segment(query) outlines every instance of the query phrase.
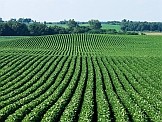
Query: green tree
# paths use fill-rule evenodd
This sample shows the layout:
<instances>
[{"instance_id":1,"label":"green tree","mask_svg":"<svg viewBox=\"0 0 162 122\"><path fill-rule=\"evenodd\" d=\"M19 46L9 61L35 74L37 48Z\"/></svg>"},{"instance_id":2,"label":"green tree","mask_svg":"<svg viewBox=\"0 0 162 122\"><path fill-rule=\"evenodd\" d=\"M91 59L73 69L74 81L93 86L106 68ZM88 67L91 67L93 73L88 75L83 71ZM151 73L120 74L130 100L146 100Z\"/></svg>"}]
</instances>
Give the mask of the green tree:
<instances>
[{"instance_id":1,"label":"green tree","mask_svg":"<svg viewBox=\"0 0 162 122\"><path fill-rule=\"evenodd\" d=\"M29 35L29 33L27 25L16 21L8 21L8 23L7 23L10 28L14 31L14 35L19 36L24 36Z\"/></svg>"},{"instance_id":2,"label":"green tree","mask_svg":"<svg viewBox=\"0 0 162 122\"><path fill-rule=\"evenodd\" d=\"M48 32L48 28L45 24L41 24L41 23L36 22L34 23L29 25L29 28L30 34L35 36L36 35L37 36L49 34L46 32Z\"/></svg>"},{"instance_id":3,"label":"green tree","mask_svg":"<svg viewBox=\"0 0 162 122\"><path fill-rule=\"evenodd\" d=\"M73 28L78 27L78 23L73 19L70 19L67 23L67 24L70 29L75 29Z\"/></svg>"},{"instance_id":4,"label":"green tree","mask_svg":"<svg viewBox=\"0 0 162 122\"><path fill-rule=\"evenodd\" d=\"M3 20L4 19L0 18L0 22L3 22Z\"/></svg>"},{"instance_id":5,"label":"green tree","mask_svg":"<svg viewBox=\"0 0 162 122\"><path fill-rule=\"evenodd\" d=\"M12 28L9 27L7 23L0 23L0 36L11 36L15 35L15 34Z\"/></svg>"},{"instance_id":6,"label":"green tree","mask_svg":"<svg viewBox=\"0 0 162 122\"><path fill-rule=\"evenodd\" d=\"M98 20L92 20L94 19L88 21L88 22L90 26L91 29L96 29L94 30L101 29L102 25L101 27L101 22Z\"/></svg>"},{"instance_id":7,"label":"green tree","mask_svg":"<svg viewBox=\"0 0 162 122\"><path fill-rule=\"evenodd\" d=\"M21 23L24 23L29 24L29 23L34 21L30 18L24 18L26 19L22 18L19 18L17 21Z\"/></svg>"}]
</instances>

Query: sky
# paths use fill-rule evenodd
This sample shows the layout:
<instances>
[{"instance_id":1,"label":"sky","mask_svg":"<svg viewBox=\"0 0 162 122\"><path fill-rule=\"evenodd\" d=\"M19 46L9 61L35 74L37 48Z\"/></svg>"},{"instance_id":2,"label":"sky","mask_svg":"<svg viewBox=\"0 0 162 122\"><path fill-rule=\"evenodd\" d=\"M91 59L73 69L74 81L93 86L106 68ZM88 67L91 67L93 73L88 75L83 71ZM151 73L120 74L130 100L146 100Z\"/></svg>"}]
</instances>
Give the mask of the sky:
<instances>
[{"instance_id":1,"label":"sky","mask_svg":"<svg viewBox=\"0 0 162 122\"><path fill-rule=\"evenodd\" d=\"M115 20L120 21L124 19L135 21L155 21L162 22L162 0L0 0L0 18L3 18L3 20L8 20L12 18L32 18L33 20L42 21L55 22L63 20L75 19L77 21L87 21L91 19L97 19L101 21L111 21Z\"/></svg>"}]
</instances>

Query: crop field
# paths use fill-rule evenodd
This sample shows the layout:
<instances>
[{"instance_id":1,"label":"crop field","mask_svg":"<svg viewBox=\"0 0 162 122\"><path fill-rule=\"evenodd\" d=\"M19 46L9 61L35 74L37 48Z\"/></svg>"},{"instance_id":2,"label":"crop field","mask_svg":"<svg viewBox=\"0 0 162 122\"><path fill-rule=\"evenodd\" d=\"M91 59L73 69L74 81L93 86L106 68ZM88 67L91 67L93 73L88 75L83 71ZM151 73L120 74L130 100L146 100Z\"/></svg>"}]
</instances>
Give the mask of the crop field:
<instances>
[{"instance_id":1,"label":"crop field","mask_svg":"<svg viewBox=\"0 0 162 122\"><path fill-rule=\"evenodd\" d=\"M117 31L121 31L121 26L119 25L103 24L101 24L102 28L100 29L107 29L105 30L111 29L115 29ZM66 28L67 28L69 27L65 24L46 24L49 26L58 26ZM79 24L79 26L89 26L89 24Z\"/></svg>"},{"instance_id":2,"label":"crop field","mask_svg":"<svg viewBox=\"0 0 162 122\"><path fill-rule=\"evenodd\" d=\"M49 36L14 38L0 37L0 122L50 122L98 122L162 122L162 40L162 36L146 36L110 35L76 34L71 35L57 35Z\"/></svg>"}]
</instances>

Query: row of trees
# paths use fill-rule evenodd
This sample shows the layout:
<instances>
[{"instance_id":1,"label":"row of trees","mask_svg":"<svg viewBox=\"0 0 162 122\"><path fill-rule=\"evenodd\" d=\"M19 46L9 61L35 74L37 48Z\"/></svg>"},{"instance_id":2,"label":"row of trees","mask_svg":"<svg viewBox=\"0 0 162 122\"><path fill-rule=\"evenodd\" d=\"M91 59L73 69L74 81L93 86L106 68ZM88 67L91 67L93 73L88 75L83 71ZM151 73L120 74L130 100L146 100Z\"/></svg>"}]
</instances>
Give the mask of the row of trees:
<instances>
[{"instance_id":1,"label":"row of trees","mask_svg":"<svg viewBox=\"0 0 162 122\"><path fill-rule=\"evenodd\" d=\"M3 21L1 17L0 20L0 36L35 36L46 35L61 34L65 34L82 33L101 34L126 34L135 35L139 33L129 32L118 32L114 29L101 29L102 27L102 25L100 21L98 20L90 20L85 24L85 23L77 22L73 19L71 19L68 21L60 21L60 24L66 24L67 26L67 28L58 26L48 25L50 24L46 22L42 23L31 20L33 19L28 18L24 19L25 18L19 18L18 20L14 19L12 19L8 21ZM127 22L127 21L123 23L123 30L130 30L128 29L124 29L125 26ZM117 21L113 21L113 23L115 23L119 24L119 22ZM84 26L79 24L84 24L86 25Z\"/></svg>"},{"instance_id":2,"label":"row of trees","mask_svg":"<svg viewBox=\"0 0 162 122\"><path fill-rule=\"evenodd\" d=\"M124 19L123 21L122 19L121 25L121 29L124 31L155 31L162 32L162 22L135 22Z\"/></svg>"},{"instance_id":3,"label":"row of trees","mask_svg":"<svg viewBox=\"0 0 162 122\"><path fill-rule=\"evenodd\" d=\"M71 34L72 33L102 33L107 32L101 29L102 25L101 27L101 22L100 22L97 20L89 20L88 22L89 26L80 26L78 25L80 24L73 19L69 19L71 20L67 21L67 23L66 23Z\"/></svg>"},{"instance_id":4,"label":"row of trees","mask_svg":"<svg viewBox=\"0 0 162 122\"><path fill-rule=\"evenodd\" d=\"M68 30L64 29L66 28L56 26L52 27L48 27L47 25L41 23L35 22L31 24L27 25L26 24L15 21L14 22L12 21L8 21L10 22L6 22L0 23L0 36L34 36L45 35L60 34L64 34L68 33Z\"/></svg>"},{"instance_id":5,"label":"row of trees","mask_svg":"<svg viewBox=\"0 0 162 122\"><path fill-rule=\"evenodd\" d=\"M47 22L42 23L38 22L34 22L34 21L30 19L25 19L21 18L17 20L16 19L12 19L6 22L2 21L0 23L0 36L34 36L45 35L62 34L82 33L117 33L117 31L113 29L105 30L101 29L101 22L100 22L97 20L92 20L88 21L89 25L90 26L79 26L78 22L77 22L73 19L71 19L68 21L66 23L68 27L68 28L61 27L57 26L49 26L45 23Z\"/></svg>"}]
</instances>

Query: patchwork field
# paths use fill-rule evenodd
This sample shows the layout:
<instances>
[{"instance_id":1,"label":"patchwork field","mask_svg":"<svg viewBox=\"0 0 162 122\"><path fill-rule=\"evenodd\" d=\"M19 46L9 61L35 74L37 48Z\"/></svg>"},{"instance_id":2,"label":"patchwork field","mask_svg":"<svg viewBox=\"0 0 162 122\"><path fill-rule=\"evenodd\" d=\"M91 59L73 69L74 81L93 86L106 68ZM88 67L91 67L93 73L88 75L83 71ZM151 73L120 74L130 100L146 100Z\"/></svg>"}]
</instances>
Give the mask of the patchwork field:
<instances>
[{"instance_id":1,"label":"patchwork field","mask_svg":"<svg viewBox=\"0 0 162 122\"><path fill-rule=\"evenodd\" d=\"M73 35L58 35L34 37L0 37L0 122L17 122L21 121L26 122L59 122L57 121L66 122L96 122L94 121L103 122L162 122L162 56L162 36L137 36L115 35L107 35L75 34Z\"/></svg>"},{"instance_id":2,"label":"patchwork field","mask_svg":"<svg viewBox=\"0 0 162 122\"><path fill-rule=\"evenodd\" d=\"M102 28L100 29L107 29L105 30L111 29L115 29L117 31L121 31L121 26L119 25L103 24L101 24ZM49 26L58 26L66 28L67 28L69 27L65 24L46 24ZM79 24L79 26L89 26L89 24Z\"/></svg>"}]
</instances>

